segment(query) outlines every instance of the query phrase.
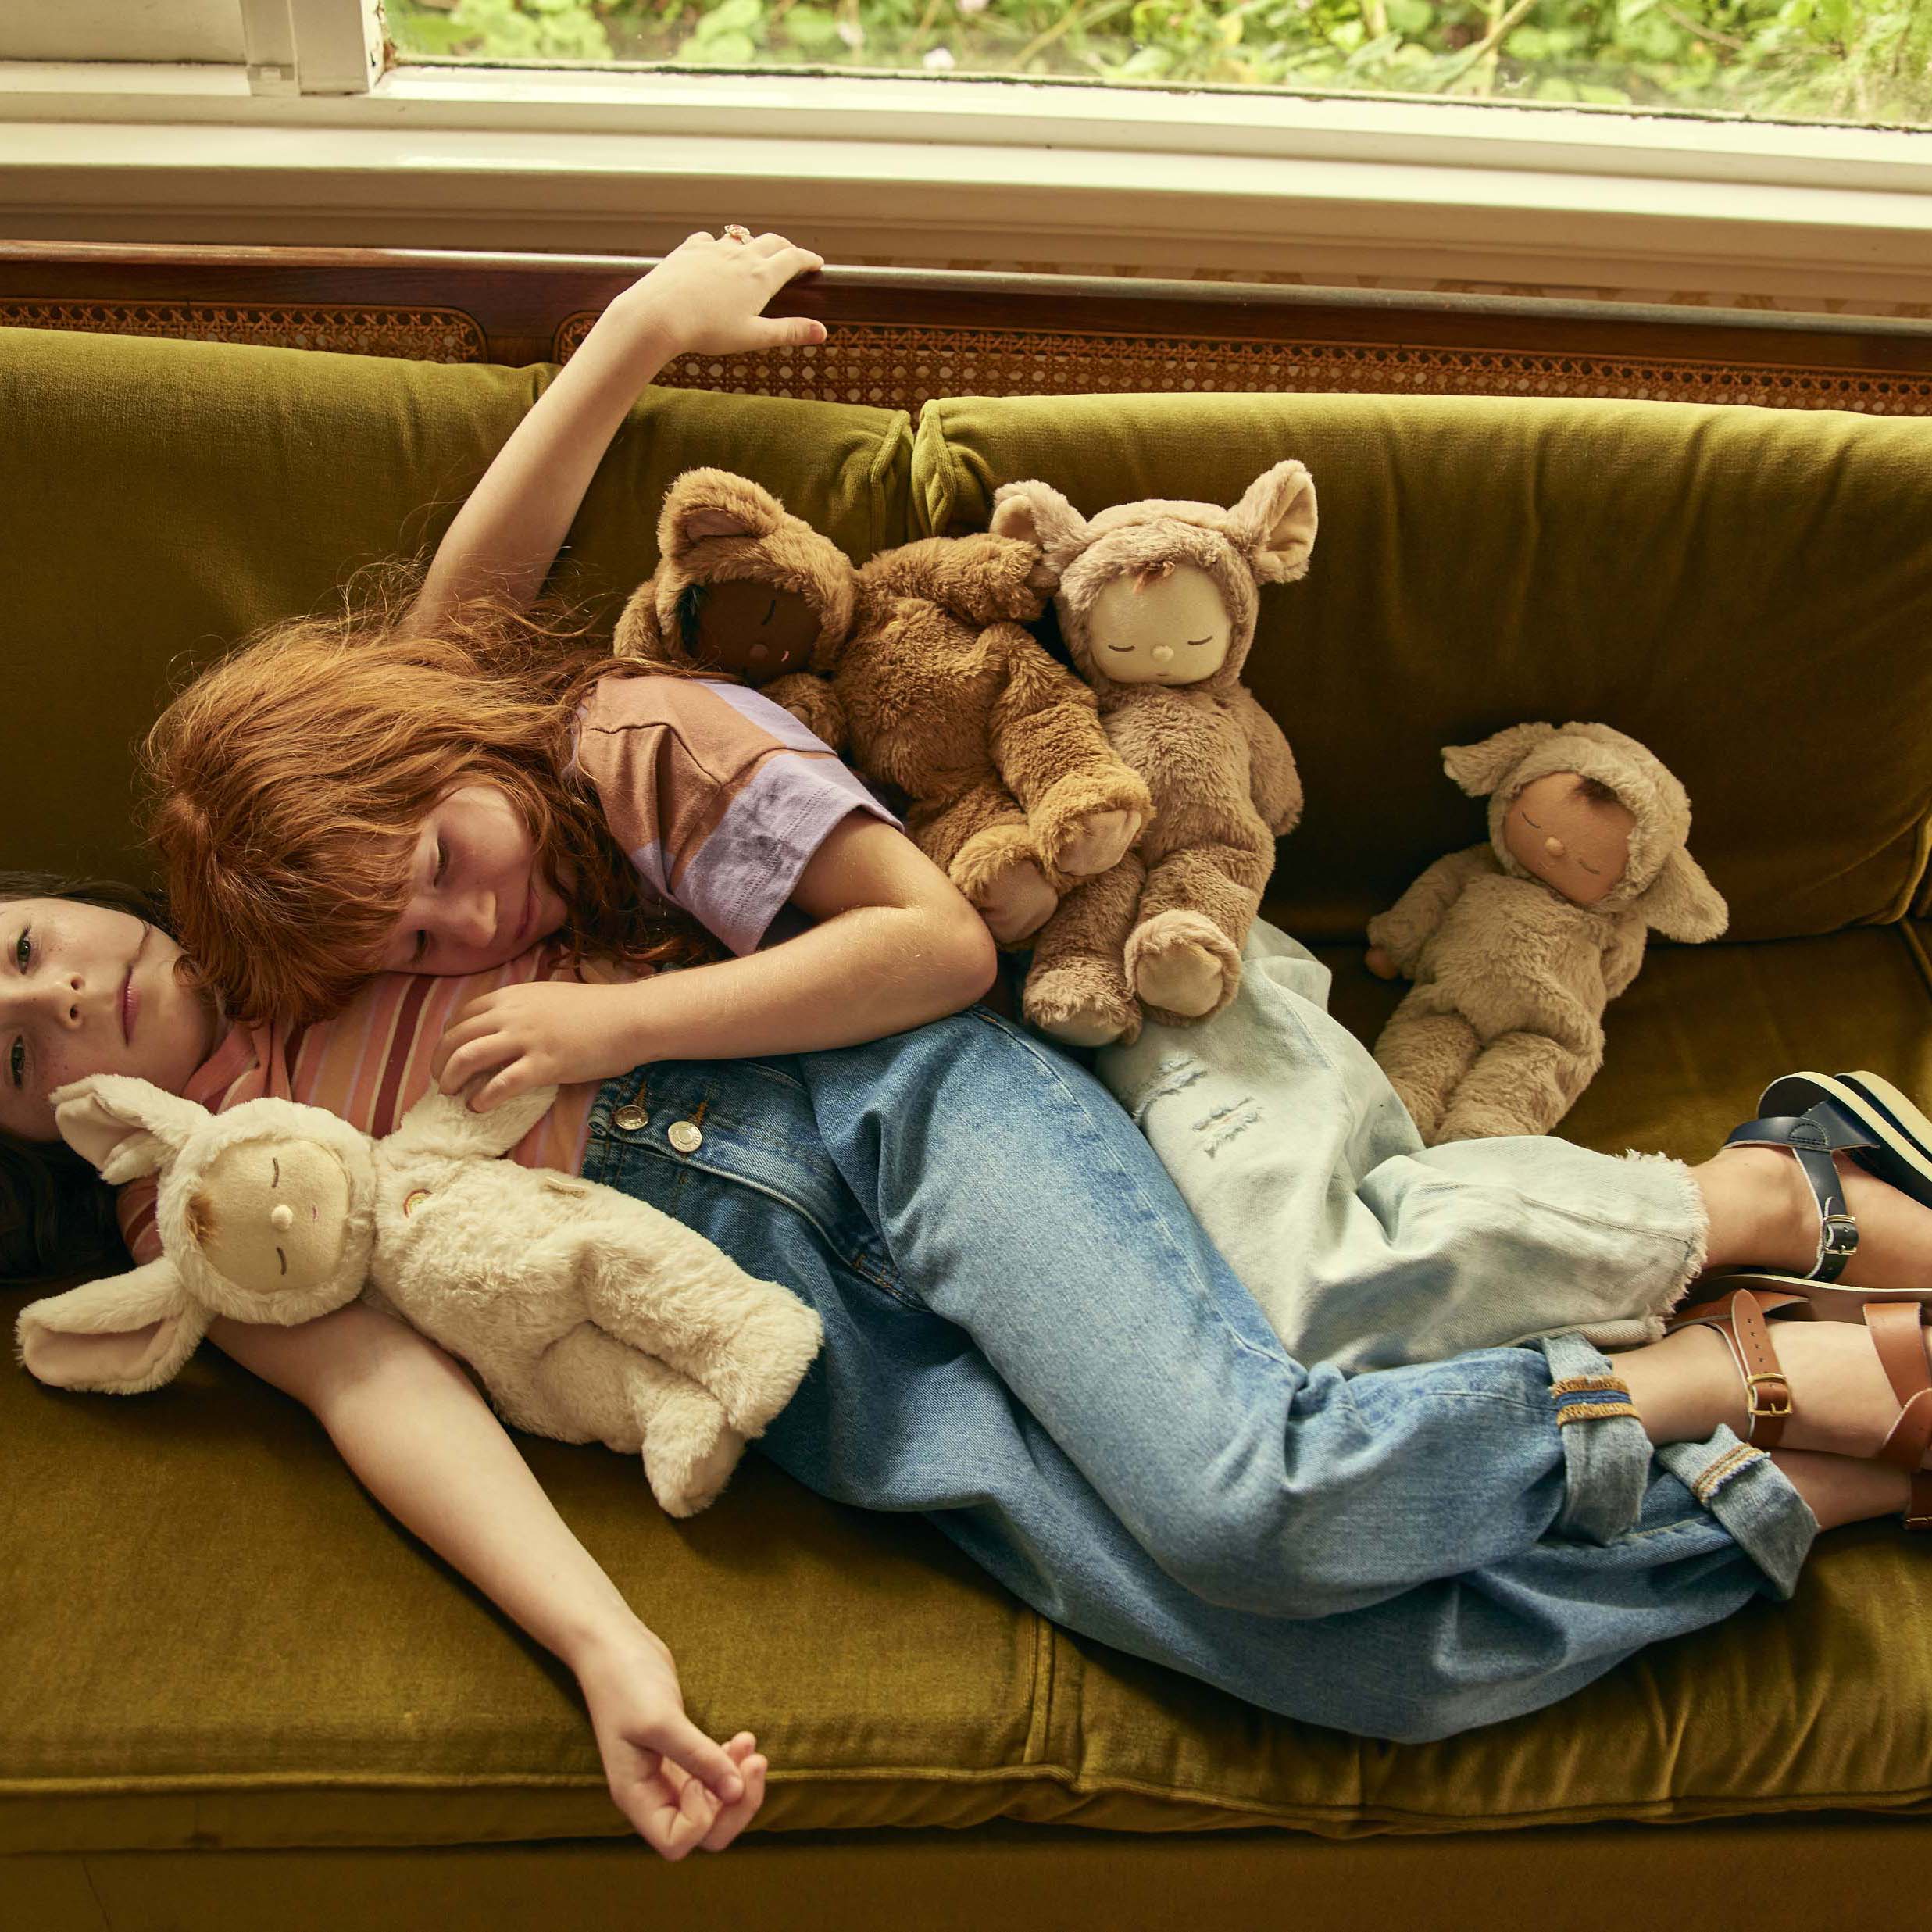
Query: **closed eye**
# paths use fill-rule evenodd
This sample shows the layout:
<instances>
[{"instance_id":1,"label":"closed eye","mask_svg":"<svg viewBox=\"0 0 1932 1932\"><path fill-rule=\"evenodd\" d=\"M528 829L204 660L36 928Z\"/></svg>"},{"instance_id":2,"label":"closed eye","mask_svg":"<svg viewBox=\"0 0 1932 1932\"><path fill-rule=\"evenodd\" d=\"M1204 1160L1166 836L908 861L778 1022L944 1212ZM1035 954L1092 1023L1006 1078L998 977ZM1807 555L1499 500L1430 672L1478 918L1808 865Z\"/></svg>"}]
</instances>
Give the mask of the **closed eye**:
<instances>
[{"instance_id":1,"label":"closed eye","mask_svg":"<svg viewBox=\"0 0 1932 1932\"><path fill-rule=\"evenodd\" d=\"M1523 814L1523 822L1535 829L1541 829L1539 823L1530 818L1526 810Z\"/></svg>"},{"instance_id":2,"label":"closed eye","mask_svg":"<svg viewBox=\"0 0 1932 1932\"><path fill-rule=\"evenodd\" d=\"M287 1271L285 1252L278 1246L277 1251L280 1273L285 1277Z\"/></svg>"},{"instance_id":3,"label":"closed eye","mask_svg":"<svg viewBox=\"0 0 1932 1932\"><path fill-rule=\"evenodd\" d=\"M1130 653L1136 648L1132 645L1125 645L1122 646L1108 646L1103 647L1110 652L1123 654Z\"/></svg>"},{"instance_id":4,"label":"closed eye","mask_svg":"<svg viewBox=\"0 0 1932 1932\"><path fill-rule=\"evenodd\" d=\"M272 1155L272 1189L279 1187L279 1160Z\"/></svg>"},{"instance_id":5,"label":"closed eye","mask_svg":"<svg viewBox=\"0 0 1932 1932\"><path fill-rule=\"evenodd\" d=\"M1191 638L1186 641L1190 647L1197 647L1207 645L1213 641L1212 635L1198 639Z\"/></svg>"},{"instance_id":6,"label":"closed eye","mask_svg":"<svg viewBox=\"0 0 1932 1932\"><path fill-rule=\"evenodd\" d=\"M775 613L776 602L774 596L764 616L761 620L761 625L769 624Z\"/></svg>"},{"instance_id":7,"label":"closed eye","mask_svg":"<svg viewBox=\"0 0 1932 1932\"><path fill-rule=\"evenodd\" d=\"M1585 871L1595 876L1602 876L1599 869L1591 866L1579 859L1577 862Z\"/></svg>"}]
</instances>

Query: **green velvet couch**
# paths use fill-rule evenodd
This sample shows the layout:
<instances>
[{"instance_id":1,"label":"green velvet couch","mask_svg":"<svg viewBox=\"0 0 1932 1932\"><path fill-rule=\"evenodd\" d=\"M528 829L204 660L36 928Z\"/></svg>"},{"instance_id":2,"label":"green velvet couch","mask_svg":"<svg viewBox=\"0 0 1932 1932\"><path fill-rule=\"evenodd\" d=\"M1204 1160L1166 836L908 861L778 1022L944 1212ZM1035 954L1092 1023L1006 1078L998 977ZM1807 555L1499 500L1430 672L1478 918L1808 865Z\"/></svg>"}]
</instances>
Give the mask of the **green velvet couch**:
<instances>
[{"instance_id":1,"label":"green velvet couch","mask_svg":"<svg viewBox=\"0 0 1932 1932\"><path fill-rule=\"evenodd\" d=\"M774 1766L761 1828L725 1856L666 1868L622 1835L570 1679L373 1506L306 1414L212 1355L162 1394L125 1402L52 1394L17 1372L0 1377L0 1925L18 1928L627 1924L682 1909L697 1923L1131 1926L1270 1911L1322 1924L1807 1926L1922 1914L1932 1803L1932 1544L1887 1525L1837 1535L1792 1602L1639 1656L1558 1709L1427 1748L1367 1743L1279 1720L1048 1624L980 1576L924 1523L836 1509L751 1458L720 1505L686 1523L665 1519L627 1461L593 1450L525 1445L565 1516L679 1658L693 1715L716 1733L754 1726ZM941 400L909 420L880 409L661 390L645 397L599 473L575 530L566 580L609 609L653 566L655 506L674 474L702 461L754 475L859 556L920 534L980 527L998 481L1042 476L1087 509L1148 494L1227 500L1283 455L1305 459L1320 487L1323 533L1305 584L1267 593L1250 677L1295 743L1309 801L1305 827L1283 845L1270 910L1334 964L1342 1017L1370 1034L1395 997L1360 967L1362 925L1434 855L1480 835L1480 811L1442 778L1436 748L1525 717L1608 719L1651 744L1691 787L1697 852L1734 909L1724 944L1657 952L1610 1016L1608 1066L1564 1129L1592 1146L1701 1154L1752 1109L1760 1080L1795 1066L1881 1067L1909 1090L1932 1091L1927 850L1932 834L1932 421L1667 404L1341 395ZM265 620L316 606L351 568L434 537L553 369L447 366L266 348L0 330L0 811L9 864L134 872L130 751L173 681Z\"/></svg>"}]
</instances>

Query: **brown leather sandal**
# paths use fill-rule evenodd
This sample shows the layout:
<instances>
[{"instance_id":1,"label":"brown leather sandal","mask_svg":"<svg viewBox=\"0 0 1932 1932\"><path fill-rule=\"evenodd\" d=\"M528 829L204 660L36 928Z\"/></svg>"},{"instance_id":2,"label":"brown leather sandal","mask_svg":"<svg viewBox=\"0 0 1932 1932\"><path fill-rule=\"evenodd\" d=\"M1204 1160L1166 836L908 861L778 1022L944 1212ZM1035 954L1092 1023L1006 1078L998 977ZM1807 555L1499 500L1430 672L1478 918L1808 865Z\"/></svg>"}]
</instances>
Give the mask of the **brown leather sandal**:
<instances>
[{"instance_id":1,"label":"brown leather sandal","mask_svg":"<svg viewBox=\"0 0 1932 1932\"><path fill-rule=\"evenodd\" d=\"M1723 1337L1745 1384L1747 1402L1746 1441L1766 1450L1779 1445L1793 1412L1791 1391L1773 1345L1768 1315L1812 1319L1819 1312L1811 1297L1796 1292L1734 1287L1718 1298L1685 1308L1671 1321L1670 1327L1709 1326ZM1932 1473L1921 1466L1932 1444L1932 1371L1921 1336L1927 1310L1916 1301L1873 1301L1864 1307L1863 1320L1900 1407L1899 1412L1876 1456L1910 1473L1912 1486L1903 1520L1909 1530L1932 1530Z\"/></svg>"}]
</instances>

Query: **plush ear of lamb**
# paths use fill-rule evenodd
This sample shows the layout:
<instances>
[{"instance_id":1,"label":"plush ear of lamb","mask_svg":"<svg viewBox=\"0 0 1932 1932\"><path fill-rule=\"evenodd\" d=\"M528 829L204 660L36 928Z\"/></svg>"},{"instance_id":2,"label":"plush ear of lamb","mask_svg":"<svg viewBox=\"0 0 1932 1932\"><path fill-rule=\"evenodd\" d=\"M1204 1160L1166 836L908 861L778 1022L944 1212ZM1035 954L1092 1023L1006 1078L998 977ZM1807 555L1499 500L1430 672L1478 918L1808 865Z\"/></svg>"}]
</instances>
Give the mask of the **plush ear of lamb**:
<instances>
[{"instance_id":1,"label":"plush ear of lamb","mask_svg":"<svg viewBox=\"0 0 1932 1932\"><path fill-rule=\"evenodd\" d=\"M1227 533L1261 583L1287 583L1305 576L1317 530L1317 508L1314 481L1303 463L1289 459L1277 464L1255 480L1227 513Z\"/></svg>"},{"instance_id":2,"label":"plush ear of lamb","mask_svg":"<svg viewBox=\"0 0 1932 1932\"><path fill-rule=\"evenodd\" d=\"M40 1380L59 1387L123 1394L140 1394L170 1381L193 1353L209 1326L209 1312L191 1298L173 1262L162 1257L121 1276L97 1281L28 1305L16 1320L16 1346L22 1364Z\"/></svg>"},{"instance_id":3,"label":"plush ear of lamb","mask_svg":"<svg viewBox=\"0 0 1932 1932\"><path fill-rule=\"evenodd\" d=\"M1042 552L1042 573L1055 582L1091 540L1088 522L1061 493L1041 481L1031 480L1005 484L996 493L990 526L992 534L1036 545Z\"/></svg>"},{"instance_id":4,"label":"plush ear of lamb","mask_svg":"<svg viewBox=\"0 0 1932 1932\"><path fill-rule=\"evenodd\" d=\"M486 1112L473 1112L462 1095L446 1095L434 1087L412 1106L382 1145L385 1152L409 1155L423 1155L449 1159L495 1159L507 1154L535 1127L555 1102L559 1089L551 1084L515 1096Z\"/></svg>"},{"instance_id":5,"label":"plush ear of lamb","mask_svg":"<svg viewBox=\"0 0 1932 1932\"><path fill-rule=\"evenodd\" d=\"M1530 723L1512 726L1480 742L1467 745L1445 747L1442 753L1445 771L1466 794L1477 798L1493 794L1536 746L1556 734L1556 727L1547 723Z\"/></svg>"},{"instance_id":6,"label":"plush ear of lamb","mask_svg":"<svg viewBox=\"0 0 1932 1932\"><path fill-rule=\"evenodd\" d=\"M1728 927L1728 907L1698 862L1680 848L1670 854L1657 879L1633 902L1634 909L1641 914L1647 925L1668 938L1684 943L1702 943L1718 938Z\"/></svg>"},{"instance_id":7,"label":"plush ear of lamb","mask_svg":"<svg viewBox=\"0 0 1932 1932\"><path fill-rule=\"evenodd\" d=\"M67 1144L99 1171L104 1181L116 1185L158 1171L211 1116L199 1104L164 1092L147 1081L127 1076L96 1075L59 1088L51 1095L59 1132Z\"/></svg>"}]
</instances>

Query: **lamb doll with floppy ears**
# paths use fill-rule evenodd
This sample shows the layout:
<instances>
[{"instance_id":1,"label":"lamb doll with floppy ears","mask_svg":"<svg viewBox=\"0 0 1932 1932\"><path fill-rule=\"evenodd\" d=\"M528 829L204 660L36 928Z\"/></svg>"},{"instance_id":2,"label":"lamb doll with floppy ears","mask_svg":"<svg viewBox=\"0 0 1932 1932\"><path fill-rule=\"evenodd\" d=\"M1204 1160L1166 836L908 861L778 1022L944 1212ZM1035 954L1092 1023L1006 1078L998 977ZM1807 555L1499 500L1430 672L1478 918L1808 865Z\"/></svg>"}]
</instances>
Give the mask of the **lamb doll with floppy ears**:
<instances>
[{"instance_id":1,"label":"lamb doll with floppy ears","mask_svg":"<svg viewBox=\"0 0 1932 1932\"><path fill-rule=\"evenodd\" d=\"M1444 748L1445 770L1468 794L1490 798L1488 841L1435 862L1368 930L1371 970L1416 982L1373 1049L1427 1144L1484 1136L1546 1134L1561 1120L1602 1063L1604 1008L1635 978L1651 929L1684 942L1714 940L1727 926L1727 905L1686 849L1691 810L1684 786L1647 748L1626 734L1600 723L1513 726L1478 744Z\"/></svg>"},{"instance_id":2,"label":"lamb doll with floppy ears","mask_svg":"<svg viewBox=\"0 0 1932 1932\"><path fill-rule=\"evenodd\" d=\"M689 1516L716 1498L744 1449L788 1402L820 1348L817 1315L784 1287L749 1277L709 1241L648 1205L602 1185L501 1159L550 1108L556 1090L540 1088L481 1114L434 1088L380 1141L323 1110L271 1097L216 1113L134 1077L102 1074L72 1084L53 1095L60 1134L112 1184L159 1172L159 1260L27 1305L16 1326L21 1360L41 1380L66 1387L136 1394L170 1381L193 1353L212 1317L290 1326L330 1312L363 1292L469 1363L507 1421L537 1434L641 1454L654 1495L671 1515Z\"/></svg>"},{"instance_id":3,"label":"lamb doll with floppy ears","mask_svg":"<svg viewBox=\"0 0 1932 1932\"><path fill-rule=\"evenodd\" d=\"M1074 665L1095 695L1109 744L1149 787L1154 812L1129 852L1108 872L1073 889L1040 934L1023 1000L1027 1019L1048 1034L1083 1047L1134 1040L1145 1013L1172 1024L1203 1020L1228 1005L1239 984L1241 952L1274 862L1276 840L1299 822L1303 797L1291 748L1280 730L1240 680L1256 628L1261 585L1293 582L1305 575L1318 523L1314 483L1303 464L1289 459L1271 467L1231 508L1187 501L1151 500L1109 507L1087 520L1059 491L1037 480L1004 485L995 495L992 530L1037 543L1058 584L1055 605Z\"/></svg>"}]
</instances>

